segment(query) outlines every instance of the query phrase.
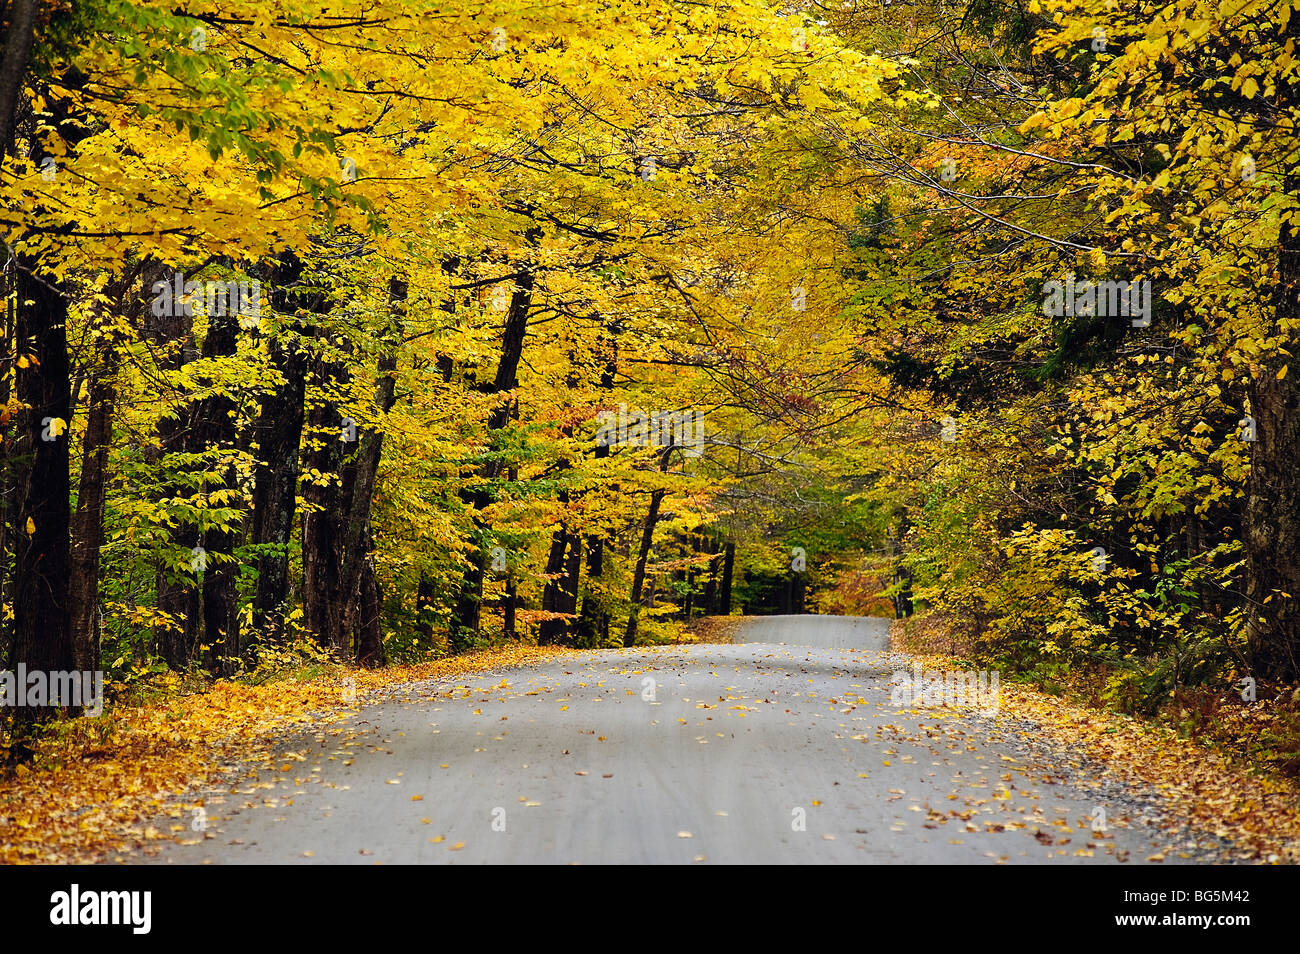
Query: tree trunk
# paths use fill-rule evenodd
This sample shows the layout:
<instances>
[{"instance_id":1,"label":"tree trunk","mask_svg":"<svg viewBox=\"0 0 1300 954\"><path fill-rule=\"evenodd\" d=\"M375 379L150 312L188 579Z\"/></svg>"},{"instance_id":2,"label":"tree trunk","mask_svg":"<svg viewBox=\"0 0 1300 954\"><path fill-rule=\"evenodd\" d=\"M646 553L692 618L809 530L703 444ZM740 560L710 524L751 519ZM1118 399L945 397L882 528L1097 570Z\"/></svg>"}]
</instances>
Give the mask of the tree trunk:
<instances>
[{"instance_id":1,"label":"tree trunk","mask_svg":"<svg viewBox=\"0 0 1300 954\"><path fill-rule=\"evenodd\" d=\"M339 593L344 601L341 616L342 626L338 638L345 640L357 627L361 604L359 597L363 572L368 561L372 563L373 539L370 530L371 515L383 445L383 428L367 428L360 437L348 502L347 516L342 528L343 561L339 571ZM394 341L379 360L379 375L373 404L380 417L386 415L395 404L397 345ZM394 278L390 283L389 297L395 331L399 324L398 316L408 293L406 282Z\"/></svg>"},{"instance_id":2,"label":"tree trunk","mask_svg":"<svg viewBox=\"0 0 1300 954\"><path fill-rule=\"evenodd\" d=\"M565 574L561 581L560 594L557 604L558 611L569 615L572 618L561 621L561 635L567 638L572 636L578 605L578 598L583 551L583 542L581 536L569 532L568 554L565 563Z\"/></svg>"},{"instance_id":3,"label":"tree trunk","mask_svg":"<svg viewBox=\"0 0 1300 954\"><path fill-rule=\"evenodd\" d=\"M1247 634L1254 667L1263 677L1287 681L1300 679L1300 467L1300 367L1291 369L1280 381L1277 375L1288 363L1295 363L1300 347L1294 335L1288 345L1292 357L1279 356L1265 362L1250 391L1251 415L1255 420L1255 439L1250 448L1251 460L1244 531L1247 566L1246 592L1248 619ZM1279 323L1300 319L1300 223L1283 221L1278 265L1279 281L1276 291L1276 318ZM1293 170L1284 177L1285 191L1293 197L1300 196L1300 173ZM1287 33L1300 33L1297 17L1293 16Z\"/></svg>"},{"instance_id":4,"label":"tree trunk","mask_svg":"<svg viewBox=\"0 0 1300 954\"><path fill-rule=\"evenodd\" d=\"M634 575L631 593L631 606L624 638L624 647L630 647L634 645L638 627L638 619L649 554L662 501L666 494L666 490L658 489L652 491L650 504L644 524Z\"/></svg>"},{"instance_id":5,"label":"tree trunk","mask_svg":"<svg viewBox=\"0 0 1300 954\"><path fill-rule=\"evenodd\" d=\"M603 595L595 591L603 577L605 552L609 543L602 534L589 534L586 541L587 563L587 591L582 599L575 643L587 649L606 644L609 636L610 614ZM599 383L601 390L613 390L618 368L619 338L622 328L620 321L615 318L606 320L603 342L604 363ZM610 453L610 445L598 442L592 454L596 460L607 459ZM619 492L616 485L612 492Z\"/></svg>"},{"instance_id":6,"label":"tree trunk","mask_svg":"<svg viewBox=\"0 0 1300 954\"><path fill-rule=\"evenodd\" d=\"M728 541L725 546L722 575L719 591L719 615L730 615L732 604L732 585L735 550L735 542Z\"/></svg>"},{"instance_id":7,"label":"tree trunk","mask_svg":"<svg viewBox=\"0 0 1300 954\"><path fill-rule=\"evenodd\" d=\"M289 550L295 518L299 454L305 415L306 356L296 338L290 337L287 341L273 340L270 345L270 360L283 379L283 383L262 398L259 417L249 542L263 548L258 558L258 578L253 603L253 626L268 643L275 644L283 640L289 584Z\"/></svg>"},{"instance_id":8,"label":"tree trunk","mask_svg":"<svg viewBox=\"0 0 1300 954\"><path fill-rule=\"evenodd\" d=\"M357 647L357 664L367 668L378 668L385 663L381 626L381 605L380 594L374 566L373 541L368 539L370 550L364 559L359 587L360 591L358 626L356 637Z\"/></svg>"},{"instance_id":9,"label":"tree trunk","mask_svg":"<svg viewBox=\"0 0 1300 954\"><path fill-rule=\"evenodd\" d=\"M344 640L354 630L360 606L357 597L365 564L371 554L370 520L383 444L383 431L378 429L367 429L361 438L355 465L355 475L350 488L347 517L342 526L342 541L343 561L339 571L339 593L344 602L341 616L342 624L340 635ZM376 389L375 406L384 415L394 406L396 355L394 350L380 359L380 379Z\"/></svg>"},{"instance_id":10,"label":"tree trunk","mask_svg":"<svg viewBox=\"0 0 1300 954\"><path fill-rule=\"evenodd\" d=\"M97 304L93 319L93 342L90 349L86 409L87 420L81 452L81 466L76 507L71 520L71 574L69 584L72 640L79 670L88 671L100 669L100 560L104 537L103 523L108 479L108 455L112 439L119 358L111 320ZM117 314L135 319L146 312L146 296L160 267L146 260L135 265L106 287L103 294ZM138 280L139 294L129 295Z\"/></svg>"},{"instance_id":11,"label":"tree trunk","mask_svg":"<svg viewBox=\"0 0 1300 954\"><path fill-rule=\"evenodd\" d=\"M480 513L488 505L490 498L485 490L480 489L466 495L466 502L472 505L475 530L474 548L462 582L452 622L451 643L453 651L461 651L480 630L484 580L487 563L485 548L489 535L481 520ZM517 371L527 330L528 315L531 309L534 280L533 267L529 264L520 268L502 332L501 354L494 380L483 389L489 394L505 394L517 386ZM489 417L488 431L500 430L509 422L512 402L505 399ZM494 479L500 471L500 463L490 462L480 467L479 476L485 479ZM529 239L534 242L540 233L530 229Z\"/></svg>"},{"instance_id":12,"label":"tree trunk","mask_svg":"<svg viewBox=\"0 0 1300 954\"><path fill-rule=\"evenodd\" d=\"M342 562L339 516L347 499L343 461L345 449L353 446L343 441L342 419L337 407L322 396L310 409L307 422L312 435L305 468L326 475L328 479L304 481L302 493L305 508L302 523L302 543L304 628L330 647L331 635L341 632L339 584L339 573ZM341 362L321 356L312 368L313 383L321 392L346 384L350 376Z\"/></svg>"},{"instance_id":13,"label":"tree trunk","mask_svg":"<svg viewBox=\"0 0 1300 954\"><path fill-rule=\"evenodd\" d=\"M559 577L565 566L565 555L570 536L563 523L553 531L545 572L548 578L543 590L541 609L545 612L562 612L559 608L561 593ZM545 619L539 624L538 642L542 645L554 643L563 628L562 621L555 619Z\"/></svg>"},{"instance_id":14,"label":"tree trunk","mask_svg":"<svg viewBox=\"0 0 1300 954\"><path fill-rule=\"evenodd\" d=\"M71 416L71 377L66 333L67 305L61 289L50 279L33 272L34 262L20 260L17 282L17 350L28 366L17 371L17 399L29 408L20 413L16 445L11 459L18 493L14 523L13 648L10 669L24 663L28 670L74 671L76 658L71 638L69 604L70 556L70 462L69 437L64 426ZM50 705L14 707L15 736L21 740L28 727L48 718L57 710ZM26 752L22 741L15 747L19 757Z\"/></svg>"},{"instance_id":15,"label":"tree trunk","mask_svg":"<svg viewBox=\"0 0 1300 954\"><path fill-rule=\"evenodd\" d=\"M77 503L71 526L71 571L69 589L72 640L78 669L88 671L99 670L100 629L99 624L99 578L100 556L104 538L103 520L106 495L108 451L111 443L114 403L116 399L114 380L117 362L113 343L105 343L98 366L90 374L87 403L87 421L83 440L81 472L77 492Z\"/></svg>"},{"instance_id":16,"label":"tree trunk","mask_svg":"<svg viewBox=\"0 0 1300 954\"><path fill-rule=\"evenodd\" d=\"M600 596L594 590L594 585L602 579L605 544L604 538L594 534L587 538L587 591L583 598L581 612L578 623L576 643L582 648L594 648L603 643L608 633L609 615Z\"/></svg>"},{"instance_id":17,"label":"tree trunk","mask_svg":"<svg viewBox=\"0 0 1300 954\"><path fill-rule=\"evenodd\" d=\"M687 568L685 582L685 592L681 611L683 619L689 623L692 618L694 611L694 598L695 570L693 566Z\"/></svg>"},{"instance_id":18,"label":"tree trunk","mask_svg":"<svg viewBox=\"0 0 1300 954\"><path fill-rule=\"evenodd\" d=\"M17 530L13 522L15 511L13 502L17 499L16 473L10 462L17 428L22 426L21 422L10 421L4 428L0 428L0 604L13 606L12 586L12 544ZM0 340L7 342L17 342L16 327L17 290L16 260L8 254L4 262L3 291L4 308ZM12 396L11 387L16 355L0 354L0 407L8 407ZM0 613L0 661L10 660L12 651L12 620L10 614ZM0 726L6 721L0 717Z\"/></svg>"},{"instance_id":19,"label":"tree trunk","mask_svg":"<svg viewBox=\"0 0 1300 954\"><path fill-rule=\"evenodd\" d=\"M514 577L509 576L505 584L502 600L503 606L503 638L509 641L514 641L517 637L516 629L517 625L516 617L517 613L517 587Z\"/></svg>"},{"instance_id":20,"label":"tree trunk","mask_svg":"<svg viewBox=\"0 0 1300 954\"><path fill-rule=\"evenodd\" d=\"M0 62L0 160L9 153L15 130L15 115L23 87L34 38L35 28L40 5L36 0L11 0L3 14L8 22L4 34L3 58Z\"/></svg>"},{"instance_id":21,"label":"tree trunk","mask_svg":"<svg viewBox=\"0 0 1300 954\"><path fill-rule=\"evenodd\" d=\"M116 408L118 357L112 322L102 310L110 305L95 305L93 342L87 360L86 434L82 439L81 479L77 484L77 505L72 518L72 576L68 582L73 646L78 668L88 672L100 668L99 650L100 636L99 565L104 543L104 502L108 489L108 452L113 440L113 413ZM146 295L160 266L142 260L104 288L104 295L118 315L137 319L147 310ZM140 282L138 295L129 295L136 282Z\"/></svg>"},{"instance_id":22,"label":"tree trunk","mask_svg":"<svg viewBox=\"0 0 1300 954\"><path fill-rule=\"evenodd\" d=\"M473 548L469 556L469 563L462 580L449 637L449 647L452 653L459 653L469 648L471 640L478 635L481 627L481 612L487 556L485 547L486 533L479 527Z\"/></svg>"},{"instance_id":23,"label":"tree trunk","mask_svg":"<svg viewBox=\"0 0 1300 954\"><path fill-rule=\"evenodd\" d=\"M67 431L73 400L67 333L68 308L63 282L42 272L40 260L8 251L13 270L15 317L13 347L21 362L15 370L15 398L25 408L16 415L15 438L8 459L15 502L10 530L13 550L12 577L12 643L8 664L12 669L22 663L30 671L75 671L77 656L72 637L70 607L70 436ZM7 9L0 75L0 161L10 154L39 12L37 0L12 0ZM58 701L47 697L46 704L15 706L11 762L29 757L28 735L33 726L56 714ZM69 102L55 99L47 103L53 123L67 146L74 146L89 134L86 123L63 123L73 118ZM28 158L39 164L47 153L34 136Z\"/></svg>"},{"instance_id":24,"label":"tree trunk","mask_svg":"<svg viewBox=\"0 0 1300 954\"><path fill-rule=\"evenodd\" d=\"M383 445L383 429L368 428L354 432L355 441L348 440L337 407L323 400L313 408L309 423L317 433L307 468L338 475L338 481L310 482L304 486L304 500L309 506L303 520L304 616L306 628L344 658L354 655L353 642L364 631L362 582L372 550L370 519ZM396 342L391 343L380 359L373 407L380 417L392 409L395 399ZM314 371L323 391L349 376L338 362L321 360ZM395 332L408 286L396 277L390 281L389 294ZM365 646L367 660L375 658L375 646ZM356 644L355 656L360 657L363 646Z\"/></svg>"},{"instance_id":25,"label":"tree trunk","mask_svg":"<svg viewBox=\"0 0 1300 954\"><path fill-rule=\"evenodd\" d=\"M206 563L201 582L203 631L207 668L215 675L232 675L235 670L240 644L236 583L238 567L233 555L238 536L237 530L214 527L203 533L201 543ZM236 434L235 402L222 393L200 399L193 407L186 449L192 454L215 450L220 455L215 463L218 475L217 491L233 495L237 488L234 464L219 459L234 450ZM202 352L205 359L230 357L236 353L238 341L238 315L230 313L210 317Z\"/></svg>"},{"instance_id":26,"label":"tree trunk","mask_svg":"<svg viewBox=\"0 0 1300 954\"><path fill-rule=\"evenodd\" d=\"M158 651L171 668L179 671L189 667L199 640L200 598L195 577L160 563L156 575L156 606L170 621L159 624L157 640ZM151 309L145 309L145 337L151 340L159 371L176 372L199 356L192 339L192 321L181 309L172 315L155 315ZM161 465L170 454L185 451L189 417L182 409L173 416L162 417L157 424L159 446L157 451L147 450L146 454L153 463ZM199 544L197 531L193 527L182 525L172 532L172 543L188 552ZM160 496L164 498L179 496L187 489L177 485L162 489ZM153 276L168 280L170 273L159 271Z\"/></svg>"},{"instance_id":27,"label":"tree trunk","mask_svg":"<svg viewBox=\"0 0 1300 954\"><path fill-rule=\"evenodd\" d=\"M718 559L719 549L717 541L707 535L703 541L704 549L710 556L708 567L708 577L702 597L703 615L714 615L717 611L718 585Z\"/></svg>"}]
</instances>

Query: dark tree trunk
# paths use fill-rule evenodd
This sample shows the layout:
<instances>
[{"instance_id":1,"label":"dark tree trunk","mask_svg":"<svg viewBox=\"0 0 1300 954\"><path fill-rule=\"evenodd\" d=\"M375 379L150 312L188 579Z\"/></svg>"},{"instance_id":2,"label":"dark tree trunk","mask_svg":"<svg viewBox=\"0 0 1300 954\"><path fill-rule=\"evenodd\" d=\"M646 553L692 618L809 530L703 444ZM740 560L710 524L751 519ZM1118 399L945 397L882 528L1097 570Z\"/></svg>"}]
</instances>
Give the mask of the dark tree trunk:
<instances>
[{"instance_id":1,"label":"dark tree trunk","mask_svg":"<svg viewBox=\"0 0 1300 954\"><path fill-rule=\"evenodd\" d=\"M719 591L719 604L718 611L720 615L730 615L732 603L732 585L735 550L735 542L728 541L725 546L721 581Z\"/></svg>"},{"instance_id":2,"label":"dark tree trunk","mask_svg":"<svg viewBox=\"0 0 1300 954\"><path fill-rule=\"evenodd\" d=\"M91 671L99 669L100 628L99 623L99 579L100 553L104 538L103 521L106 495L108 454L112 436L113 412L116 393L114 378L116 371L116 351L111 343L105 343L98 366L90 374L86 407L87 421L83 440L81 472L77 492L77 503L71 526L71 573L69 587L72 641L78 669Z\"/></svg>"},{"instance_id":3,"label":"dark tree trunk","mask_svg":"<svg viewBox=\"0 0 1300 954\"><path fill-rule=\"evenodd\" d=\"M344 600L341 637L345 639L355 628L360 605L357 598L363 570L372 553L372 538L370 532L370 521L384 438L382 430L367 428L360 438L353 479L351 483L346 521L343 525L343 562L339 572L339 592ZM375 407L382 415L391 410L395 399L396 346L380 359L379 368L380 376L374 401ZM401 296L405 298L405 287L402 285Z\"/></svg>"},{"instance_id":4,"label":"dark tree trunk","mask_svg":"<svg viewBox=\"0 0 1300 954\"><path fill-rule=\"evenodd\" d=\"M559 576L565 568L565 556L570 536L562 523L553 532L545 570L548 579L544 587L541 608L544 612L560 612L561 589L559 583ZM545 619L539 624L538 643L544 645L554 643L563 629L563 621L556 619Z\"/></svg>"},{"instance_id":5,"label":"dark tree trunk","mask_svg":"<svg viewBox=\"0 0 1300 954\"><path fill-rule=\"evenodd\" d=\"M357 432L356 451L342 463L339 490L323 489L323 509L304 520L304 548L305 604L312 604L309 627L341 655L348 656L355 638L357 659L364 655L370 665L382 657L382 645L372 643L378 636L378 587L376 581L370 595L376 600L374 627L369 633L361 623L367 594L363 593L363 579L369 563L373 574L371 515L383 445L383 429L369 428ZM396 343L392 341L380 359L373 407L380 418L392 409L395 399ZM390 282L389 293L393 329L396 333L407 293L406 283L396 278ZM342 452L325 447L320 453L342 457ZM333 408L324 409L327 416L338 417ZM338 423L340 439L344 434L341 418ZM337 441L340 447L349 447L351 442ZM320 587L313 593L313 582ZM311 579L306 576L310 564Z\"/></svg>"},{"instance_id":6,"label":"dark tree trunk","mask_svg":"<svg viewBox=\"0 0 1300 954\"><path fill-rule=\"evenodd\" d=\"M119 362L112 321L106 319L105 306L97 306L94 315L94 343L86 360L90 367L88 374L85 432L81 452L81 465L76 507L71 520L71 575L69 583L72 640L79 670L91 671L100 669L100 605L99 596L100 560L104 537L104 515L108 478L108 456L112 439L115 404L117 399L116 378ZM118 314L138 319L147 307L146 296L160 267L148 261L136 264L105 288L105 297ZM129 295L137 280L140 284L139 295Z\"/></svg>"},{"instance_id":7,"label":"dark tree trunk","mask_svg":"<svg viewBox=\"0 0 1300 954\"><path fill-rule=\"evenodd\" d=\"M305 507L302 523L303 604L305 629L329 646L331 635L341 632L339 575L342 559L339 518L347 498L343 461L345 450L355 448L354 444L344 442L342 419L337 406L323 395L333 388L345 385L350 376L341 362L322 357L317 360L312 370L313 383L322 395L309 411L308 423L312 436L305 468L326 475L326 479L304 481L302 492Z\"/></svg>"},{"instance_id":8,"label":"dark tree trunk","mask_svg":"<svg viewBox=\"0 0 1300 954\"><path fill-rule=\"evenodd\" d=\"M12 640L9 667L24 664L29 671L74 671L78 662L72 635L70 606L71 548L69 425L73 398L67 334L68 306L62 281L43 273L40 260L10 252L15 296L14 351L25 359L15 370L15 396L24 409L16 417L14 442L7 459L15 499L9 533L13 549L12 580ZM13 0L7 7L0 76L0 161L11 152L40 6L35 0ZM29 756L29 729L55 714L58 707L40 704L15 707L11 761ZM63 123L74 118L70 102L52 98L47 104L55 128L69 147L90 135L87 123ZM33 136L29 158L38 165L46 155L42 142Z\"/></svg>"},{"instance_id":9,"label":"dark tree trunk","mask_svg":"<svg viewBox=\"0 0 1300 954\"><path fill-rule=\"evenodd\" d=\"M383 429L371 428L356 431L356 442L343 442L344 428L337 409L325 402L313 411L313 424L339 436L330 441L328 432L313 453L311 467L341 476L337 485L313 486L304 496L313 506L303 520L304 612L307 628L344 657L352 653L353 642L363 630L363 578L372 553L371 514L383 444ZM380 417L388 413L395 401L396 341L391 342L380 359L373 407ZM394 277L389 288L395 337L407 291L406 283ZM324 385L343 376L343 369L331 364L318 369ZM376 646L364 647L368 660L376 659ZM345 449L355 446L355 451L344 460ZM363 647L358 641L355 654L360 658ZM378 613L376 582L374 593Z\"/></svg>"},{"instance_id":10,"label":"dark tree trunk","mask_svg":"<svg viewBox=\"0 0 1300 954\"><path fill-rule=\"evenodd\" d=\"M703 615L714 615L717 611L717 596L718 592L717 581L718 561L717 557L719 552L718 544L712 537L706 536L703 542L705 552L710 553L710 560L708 566L708 577L702 597Z\"/></svg>"},{"instance_id":11,"label":"dark tree trunk","mask_svg":"<svg viewBox=\"0 0 1300 954\"><path fill-rule=\"evenodd\" d=\"M630 647L634 645L638 627L638 620L648 559L662 501L666 495L666 490L658 489L652 491L650 504L644 524L635 568L631 594L631 606L624 638L624 647Z\"/></svg>"},{"instance_id":12,"label":"dark tree trunk","mask_svg":"<svg viewBox=\"0 0 1300 954\"><path fill-rule=\"evenodd\" d=\"M253 626L272 645L283 639L289 586L290 545L295 519L299 453L305 416L305 391L307 360L298 340L291 336L287 341L273 340L270 345L270 360L284 380L275 390L262 398L258 424L250 534L250 542L263 548L258 558L258 579L253 604Z\"/></svg>"},{"instance_id":13,"label":"dark tree trunk","mask_svg":"<svg viewBox=\"0 0 1300 954\"><path fill-rule=\"evenodd\" d=\"M475 537L468 567L463 578L452 621L451 646L454 652L462 651L480 631L484 581L487 563L485 548L489 535L478 514L488 505L490 498L485 490L479 489L465 496L474 511ZM494 380L483 389L488 394L504 394L516 388L518 366L521 359L531 305L534 276L532 266L526 265L520 268L502 332L501 354ZM488 431L496 431L506 426L510 418L512 402L506 398L489 416ZM488 480L496 478L500 471L500 463L489 462L480 467L479 476ZM530 229L529 238L532 242L540 237L540 233Z\"/></svg>"},{"instance_id":14,"label":"dark tree trunk","mask_svg":"<svg viewBox=\"0 0 1300 954\"><path fill-rule=\"evenodd\" d=\"M74 671L76 658L71 637L69 604L70 556L70 465L69 434L56 422L68 422L71 412L71 377L66 333L67 305L60 288L50 279L33 273L34 262L19 261L16 349L27 365L17 371L16 397L29 408L21 413L13 456L17 502L14 522L13 651L10 668L22 663L30 670ZM21 706L14 709L16 736L22 738L30 725L48 719L56 710L49 706Z\"/></svg>"},{"instance_id":15,"label":"dark tree trunk","mask_svg":"<svg viewBox=\"0 0 1300 954\"><path fill-rule=\"evenodd\" d=\"M16 476L11 460L18 431L24 422L11 420L0 432L0 604L12 605L12 542L15 538L14 518L16 510L15 503L17 495ZM4 307L0 340L16 343L16 261L10 257L4 262L3 285ZM9 406L11 395L11 376L14 372L16 355L0 353L0 406ZM12 620L9 614L0 613L0 665L11 658L13 637Z\"/></svg>"},{"instance_id":16,"label":"dark tree trunk","mask_svg":"<svg viewBox=\"0 0 1300 954\"><path fill-rule=\"evenodd\" d=\"M503 606L503 637L509 641L514 641L517 637L516 629L517 625L516 617L517 613L517 586L515 580L511 575L506 581L502 600Z\"/></svg>"},{"instance_id":17,"label":"dark tree trunk","mask_svg":"<svg viewBox=\"0 0 1300 954\"><path fill-rule=\"evenodd\" d=\"M6 9L0 8L7 23L4 35L3 57L0 61L0 160L9 153L15 130L15 116L24 81L33 44L40 3L35 0L11 0Z\"/></svg>"},{"instance_id":18,"label":"dark tree trunk","mask_svg":"<svg viewBox=\"0 0 1300 954\"><path fill-rule=\"evenodd\" d=\"M104 545L104 504L108 491L108 452L113 440L113 413L117 398L117 342L104 305L96 305L94 315L94 341L87 356L86 434L82 439L81 476L77 484L77 505L72 518L72 575L68 582L73 647L77 660L77 668L87 672L99 669L100 621L99 586L100 551ZM147 306L144 297L158 266L140 262L106 287L104 294L118 314L138 318ZM130 296L130 288L141 278L140 295Z\"/></svg>"},{"instance_id":19,"label":"dark tree trunk","mask_svg":"<svg viewBox=\"0 0 1300 954\"><path fill-rule=\"evenodd\" d=\"M1248 621L1247 633L1254 667L1263 676L1285 681L1300 679L1300 466L1300 368L1292 369L1279 381L1277 374L1300 353L1300 342L1293 337L1290 343L1291 357L1277 356L1267 361L1250 389L1251 415L1255 420L1255 440L1251 445L1251 467L1247 494L1244 539L1247 562L1246 594ZM1282 222L1275 313L1279 324L1300 318L1300 222ZM1284 178L1284 192L1300 198L1300 173L1293 169ZM1290 37L1300 36L1300 17L1292 16L1287 32ZM1294 106L1300 91L1293 88L1283 96Z\"/></svg>"},{"instance_id":20,"label":"dark tree trunk","mask_svg":"<svg viewBox=\"0 0 1300 954\"><path fill-rule=\"evenodd\" d=\"M592 534L587 539L587 590L582 601L582 606L577 629L578 634L577 641L582 648L593 648L604 643L608 635L609 615L600 596L593 590L603 576L603 569L605 542L601 536Z\"/></svg>"},{"instance_id":21,"label":"dark tree trunk","mask_svg":"<svg viewBox=\"0 0 1300 954\"><path fill-rule=\"evenodd\" d=\"M381 626L381 599L375 571L373 550L365 555L361 574L358 627L356 636L357 646L357 663L363 667L374 668L382 666L385 662ZM372 548L374 542L368 541Z\"/></svg>"},{"instance_id":22,"label":"dark tree trunk","mask_svg":"<svg viewBox=\"0 0 1300 954\"><path fill-rule=\"evenodd\" d=\"M608 643L610 616L604 597L595 591L603 577L605 552L609 543L602 534L589 534L586 543L587 561L587 591L582 599L575 642L587 649ZM605 324L605 334L602 344L604 362L599 383L601 390L613 390L618 368L620 322L616 319L608 319ZM610 445L597 443L592 456L598 460L607 459L610 453Z\"/></svg>"},{"instance_id":23,"label":"dark tree trunk","mask_svg":"<svg viewBox=\"0 0 1300 954\"><path fill-rule=\"evenodd\" d=\"M473 548L469 556L469 565L463 577L456 606L449 641L452 653L459 653L469 648L472 639L478 635L481 627L481 612L487 556L485 548L486 533L480 527Z\"/></svg>"},{"instance_id":24,"label":"dark tree trunk","mask_svg":"<svg viewBox=\"0 0 1300 954\"><path fill-rule=\"evenodd\" d=\"M685 582L685 592L682 605L682 615L684 620L688 622L691 620L694 610L694 592L695 570L693 566L689 566L686 571Z\"/></svg>"},{"instance_id":25,"label":"dark tree trunk","mask_svg":"<svg viewBox=\"0 0 1300 954\"><path fill-rule=\"evenodd\" d=\"M577 615L579 589L583 550L583 544L581 536L571 533L568 536L569 543L565 566L565 574L561 581L560 594L557 604L558 611L570 615L570 619L562 621L562 636L570 637L574 627L573 617Z\"/></svg>"},{"instance_id":26,"label":"dark tree trunk","mask_svg":"<svg viewBox=\"0 0 1300 954\"><path fill-rule=\"evenodd\" d=\"M911 616L914 610L910 574L905 568L898 566L895 571L894 581L898 589L897 593L893 598L896 618L902 619Z\"/></svg>"},{"instance_id":27,"label":"dark tree trunk","mask_svg":"<svg viewBox=\"0 0 1300 954\"><path fill-rule=\"evenodd\" d=\"M234 673L240 649L236 584L238 566L233 555L239 533L234 529L212 528L203 533L201 543L206 559L202 582L203 641L207 649L207 667L212 674L229 676ZM193 407L187 448L191 454L214 450L218 456L218 490L233 495L237 489L234 465L219 459L234 451L236 437L235 404L231 398L218 394L200 399ZM211 317L202 352L205 359L229 357L236 353L238 340L238 315L231 313Z\"/></svg>"},{"instance_id":28,"label":"dark tree trunk","mask_svg":"<svg viewBox=\"0 0 1300 954\"><path fill-rule=\"evenodd\" d=\"M197 581L191 573L183 575L170 566L159 565L156 577L156 602L158 610L168 618L158 628L158 652L173 670L183 670L189 667L199 642L199 625L201 606ZM192 320L178 309L177 314L158 316L145 309L145 336L151 341L159 370L165 372L177 372L199 355L192 338ZM160 465L170 454L185 451L189 424L188 414L182 409L173 416L161 418L157 426L159 446L156 452L147 452ZM172 533L173 543L188 553L199 544L198 533L193 527L182 525ZM188 491L180 485L164 488L160 495L165 498L180 496ZM156 276L168 281L168 273L157 272Z\"/></svg>"},{"instance_id":29,"label":"dark tree trunk","mask_svg":"<svg viewBox=\"0 0 1300 954\"><path fill-rule=\"evenodd\" d=\"M652 491L650 505L644 525L637 563L635 565L629 617L624 637L624 646L629 647L634 645L637 630L642 590L646 576L646 568L661 505L667 491L661 488ZM665 473L668 469L674 447L671 443L661 452L658 469L660 473ZM649 603L653 607L653 584Z\"/></svg>"}]
</instances>

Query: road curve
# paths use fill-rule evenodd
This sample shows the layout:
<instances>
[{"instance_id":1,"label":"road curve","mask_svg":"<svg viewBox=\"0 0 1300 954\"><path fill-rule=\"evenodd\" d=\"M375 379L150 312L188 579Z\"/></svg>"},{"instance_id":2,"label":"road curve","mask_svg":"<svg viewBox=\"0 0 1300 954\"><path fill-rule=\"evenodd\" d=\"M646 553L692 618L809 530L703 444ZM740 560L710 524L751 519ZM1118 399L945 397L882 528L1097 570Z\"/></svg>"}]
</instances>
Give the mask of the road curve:
<instances>
[{"instance_id":1,"label":"road curve","mask_svg":"<svg viewBox=\"0 0 1300 954\"><path fill-rule=\"evenodd\" d=\"M763 618L742 624L733 644L604 651L467 677L467 685L414 684L400 697L367 706L350 722L287 740L277 764L205 794L207 834L184 831L172 841L149 842L127 860L158 863L922 863L1139 863L1167 852L1168 863L1200 860L1194 847L1170 845L1143 793L1109 787L1089 791L1090 780L1068 771L1031 725L988 713L901 704L890 684L912 661L888 650L888 620L804 616Z\"/></svg>"}]
</instances>

